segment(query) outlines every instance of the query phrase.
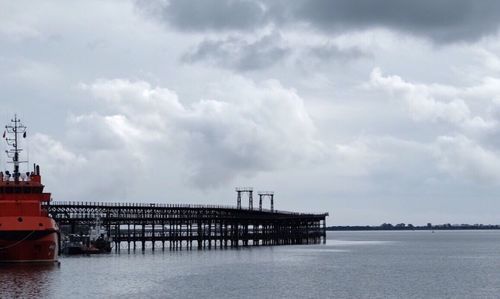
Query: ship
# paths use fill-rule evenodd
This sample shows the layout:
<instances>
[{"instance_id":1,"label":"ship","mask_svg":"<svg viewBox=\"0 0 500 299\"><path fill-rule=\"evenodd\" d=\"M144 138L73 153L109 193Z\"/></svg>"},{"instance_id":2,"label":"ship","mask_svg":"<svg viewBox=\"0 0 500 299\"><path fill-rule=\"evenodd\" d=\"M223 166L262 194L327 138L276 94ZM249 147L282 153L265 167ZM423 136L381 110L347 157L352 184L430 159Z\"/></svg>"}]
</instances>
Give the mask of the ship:
<instances>
[{"instance_id":1,"label":"ship","mask_svg":"<svg viewBox=\"0 0 500 299\"><path fill-rule=\"evenodd\" d=\"M51 193L44 192L44 187L42 183L39 165L34 164L32 171L20 173L20 164L28 162L19 160L22 150L19 146L21 139L26 137L27 127L22 124L20 119L15 115L10 124L6 126L3 136L8 147L6 151L8 162L13 165L13 171L0 172L0 262L56 262L58 258L59 242L59 229L57 223L49 216L48 209L51 199Z\"/></svg>"},{"instance_id":2,"label":"ship","mask_svg":"<svg viewBox=\"0 0 500 299\"><path fill-rule=\"evenodd\" d=\"M111 239L107 236L107 232L105 228L101 225L100 218L96 218L94 226L89 229L89 234L85 234L82 232L78 234L71 234L63 235L61 249L62 254L69 255L92 254L110 253L112 248L111 247Z\"/></svg>"},{"instance_id":3,"label":"ship","mask_svg":"<svg viewBox=\"0 0 500 299\"><path fill-rule=\"evenodd\" d=\"M65 255L80 255L111 253L111 244L109 240L102 234L96 238L93 238L92 235L76 234L70 234L65 236L62 242L62 248L61 252Z\"/></svg>"},{"instance_id":4,"label":"ship","mask_svg":"<svg viewBox=\"0 0 500 299\"><path fill-rule=\"evenodd\" d=\"M100 219L98 216L95 220L94 226L90 230L89 235L91 247L93 248L96 253L111 253L111 243L112 239L108 235L107 231L102 224Z\"/></svg>"}]
</instances>

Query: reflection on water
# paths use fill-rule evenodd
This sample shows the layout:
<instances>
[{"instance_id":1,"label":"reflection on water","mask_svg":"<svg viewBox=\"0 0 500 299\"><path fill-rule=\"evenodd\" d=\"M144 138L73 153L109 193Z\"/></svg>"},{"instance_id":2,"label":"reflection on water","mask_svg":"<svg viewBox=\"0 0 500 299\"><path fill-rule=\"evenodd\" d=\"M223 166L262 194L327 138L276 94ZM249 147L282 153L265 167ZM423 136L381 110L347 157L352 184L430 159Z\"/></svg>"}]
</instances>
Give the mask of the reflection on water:
<instances>
[{"instance_id":1,"label":"reflection on water","mask_svg":"<svg viewBox=\"0 0 500 299\"><path fill-rule=\"evenodd\" d=\"M55 264L0 264L0 298L194 298L198 297L211 298L393 298L495 298L500 291L500 234L495 231L430 232L331 232L325 245L309 245L247 248L226 250L161 251L130 254L125 253L94 256L60 257L60 267Z\"/></svg>"},{"instance_id":2,"label":"reflection on water","mask_svg":"<svg viewBox=\"0 0 500 299\"><path fill-rule=\"evenodd\" d=\"M363 240L327 240L326 245L335 246L349 246L370 245L387 245L395 242L393 241L383 241Z\"/></svg>"},{"instance_id":3,"label":"reflection on water","mask_svg":"<svg viewBox=\"0 0 500 299\"><path fill-rule=\"evenodd\" d=\"M50 289L55 286L51 285L53 272L58 270L58 263L39 264L37 263L32 264L22 263L0 263L0 270L1 298L13 297L16 298L45 298L50 297L51 294Z\"/></svg>"}]
</instances>

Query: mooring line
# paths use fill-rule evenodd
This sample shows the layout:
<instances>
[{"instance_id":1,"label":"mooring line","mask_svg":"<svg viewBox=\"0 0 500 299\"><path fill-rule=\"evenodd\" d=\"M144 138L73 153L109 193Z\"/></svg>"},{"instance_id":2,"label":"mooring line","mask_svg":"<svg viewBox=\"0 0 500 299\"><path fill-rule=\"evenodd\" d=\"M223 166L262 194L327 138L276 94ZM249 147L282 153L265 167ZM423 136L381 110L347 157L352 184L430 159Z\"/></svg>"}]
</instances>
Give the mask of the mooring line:
<instances>
[{"instance_id":1,"label":"mooring line","mask_svg":"<svg viewBox=\"0 0 500 299\"><path fill-rule=\"evenodd\" d=\"M5 247L0 248L0 250L3 250L8 249L14 247L18 245L27 239L33 234L34 234L35 231L34 230L31 232L22 239L20 240L15 243Z\"/></svg>"}]
</instances>

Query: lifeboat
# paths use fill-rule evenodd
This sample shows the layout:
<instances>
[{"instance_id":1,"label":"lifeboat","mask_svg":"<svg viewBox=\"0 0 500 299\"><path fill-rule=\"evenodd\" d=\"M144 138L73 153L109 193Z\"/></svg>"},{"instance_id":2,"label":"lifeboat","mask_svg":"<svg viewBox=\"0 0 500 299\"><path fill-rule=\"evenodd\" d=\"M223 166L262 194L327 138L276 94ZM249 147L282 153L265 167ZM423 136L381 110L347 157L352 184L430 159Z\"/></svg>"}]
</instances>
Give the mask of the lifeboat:
<instances>
[{"instance_id":1,"label":"lifeboat","mask_svg":"<svg viewBox=\"0 0 500 299\"><path fill-rule=\"evenodd\" d=\"M34 164L32 172L20 173L19 169L20 164L26 162L19 159L22 150L18 145L22 138L26 138L26 128L16 116L11 121L11 125L6 125L3 137L10 148L6 152L13 167L13 171L0 172L0 262L57 262L59 243L59 229L56 223L49 215L47 208L51 200L51 194L44 192L44 187L42 183L39 166Z\"/></svg>"}]
</instances>

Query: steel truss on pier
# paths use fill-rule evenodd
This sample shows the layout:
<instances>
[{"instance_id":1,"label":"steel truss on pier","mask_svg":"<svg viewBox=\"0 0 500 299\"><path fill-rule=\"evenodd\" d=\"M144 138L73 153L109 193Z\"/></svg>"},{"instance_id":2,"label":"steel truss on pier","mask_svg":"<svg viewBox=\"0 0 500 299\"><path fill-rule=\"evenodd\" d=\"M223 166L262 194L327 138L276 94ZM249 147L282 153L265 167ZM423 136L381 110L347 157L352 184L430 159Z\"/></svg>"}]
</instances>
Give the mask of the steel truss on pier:
<instances>
[{"instance_id":1,"label":"steel truss on pier","mask_svg":"<svg viewBox=\"0 0 500 299\"><path fill-rule=\"evenodd\" d=\"M159 247L174 250L185 248L192 249L193 245L199 249L223 248L245 246L271 245L310 244L326 242L326 218L329 213L313 214L266 210L241 209L242 207L199 205L154 204L120 203L78 202L52 202L48 207L49 212L59 225L68 225L73 228L80 225L93 225L98 218L115 244L115 250L126 249L136 249L138 243L143 251L148 246L154 250Z\"/></svg>"}]
</instances>

